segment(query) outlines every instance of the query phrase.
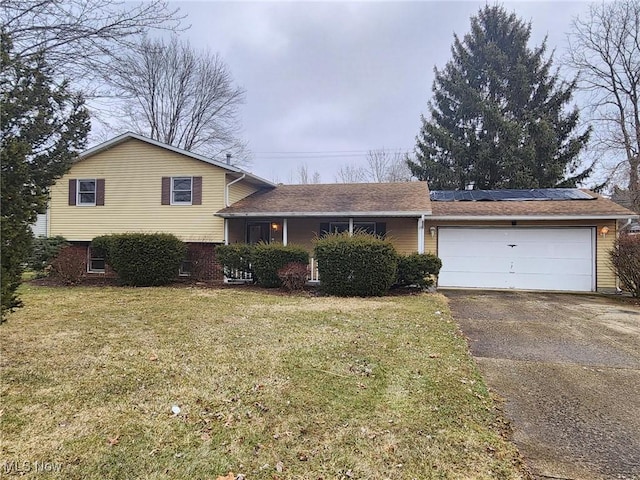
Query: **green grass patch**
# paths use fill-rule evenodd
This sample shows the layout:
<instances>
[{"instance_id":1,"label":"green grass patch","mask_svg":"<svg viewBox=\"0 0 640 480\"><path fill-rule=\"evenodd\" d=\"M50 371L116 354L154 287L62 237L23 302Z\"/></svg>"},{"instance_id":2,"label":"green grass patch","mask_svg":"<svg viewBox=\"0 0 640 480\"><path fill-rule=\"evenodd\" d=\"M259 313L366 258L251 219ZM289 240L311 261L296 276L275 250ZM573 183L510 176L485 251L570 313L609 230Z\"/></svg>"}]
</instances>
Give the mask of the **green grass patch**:
<instances>
[{"instance_id":1,"label":"green grass patch","mask_svg":"<svg viewBox=\"0 0 640 480\"><path fill-rule=\"evenodd\" d=\"M232 471L248 479L335 479L524 478L516 448L500 434L501 419L442 297L429 294L368 299L298 296L286 296L247 289L153 288L51 288L26 285L20 290L25 305L0 328L2 380L0 430L3 474L8 462L49 462L61 466L60 472L47 471L47 478L94 479L215 479ZM174 415L170 408L180 406L180 414Z\"/></svg>"}]
</instances>

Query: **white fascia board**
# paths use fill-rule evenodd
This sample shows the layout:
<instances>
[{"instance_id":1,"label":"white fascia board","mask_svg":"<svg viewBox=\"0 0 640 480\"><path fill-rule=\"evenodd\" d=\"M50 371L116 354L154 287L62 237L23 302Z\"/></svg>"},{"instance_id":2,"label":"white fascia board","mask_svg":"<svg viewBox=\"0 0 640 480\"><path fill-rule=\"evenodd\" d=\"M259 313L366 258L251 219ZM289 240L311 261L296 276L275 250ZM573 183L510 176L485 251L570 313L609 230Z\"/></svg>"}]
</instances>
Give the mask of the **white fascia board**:
<instances>
[{"instance_id":1,"label":"white fascia board","mask_svg":"<svg viewBox=\"0 0 640 480\"><path fill-rule=\"evenodd\" d=\"M111 148L129 139L135 139L194 159L202 161L234 173L241 174L246 174L246 176L260 183L273 187L277 184L252 174L232 165L191 152L143 136L132 132L127 132L93 147L79 154L75 161L76 162Z\"/></svg>"},{"instance_id":2,"label":"white fascia board","mask_svg":"<svg viewBox=\"0 0 640 480\"><path fill-rule=\"evenodd\" d=\"M450 215L431 216L425 219L431 221L477 221L481 222L490 221L551 221L555 220L559 221L578 220L582 221L595 220L633 219L637 219L639 215L620 215L612 214L610 215L546 215L542 216L526 215L522 215L502 216L498 215L488 216Z\"/></svg>"},{"instance_id":3,"label":"white fascia board","mask_svg":"<svg viewBox=\"0 0 640 480\"><path fill-rule=\"evenodd\" d=\"M358 218L365 217L419 217L423 216L428 217L432 213L429 211L391 211L369 212L346 212L343 211L339 212L253 212L231 213L215 213L214 215L226 218L270 217L354 217Z\"/></svg>"}]
</instances>

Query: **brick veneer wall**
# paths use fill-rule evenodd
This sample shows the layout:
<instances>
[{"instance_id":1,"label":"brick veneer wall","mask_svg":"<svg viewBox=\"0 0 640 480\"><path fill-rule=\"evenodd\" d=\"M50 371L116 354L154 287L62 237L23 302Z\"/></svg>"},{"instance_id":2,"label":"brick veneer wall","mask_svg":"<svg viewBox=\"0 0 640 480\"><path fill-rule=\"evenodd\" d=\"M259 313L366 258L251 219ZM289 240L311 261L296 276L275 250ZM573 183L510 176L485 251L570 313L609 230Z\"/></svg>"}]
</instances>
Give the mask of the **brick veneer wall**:
<instances>
[{"instance_id":1,"label":"brick veneer wall","mask_svg":"<svg viewBox=\"0 0 640 480\"><path fill-rule=\"evenodd\" d=\"M215 282L223 280L223 267L217 262L215 254L215 244L209 243L186 243L187 247L187 258L192 264L192 273L190 277L182 277L200 281ZM88 250L89 242L71 242L68 247L85 265L85 271L83 276L87 278L117 278L116 272L107 264L103 273L88 272L86 268L88 260Z\"/></svg>"}]
</instances>

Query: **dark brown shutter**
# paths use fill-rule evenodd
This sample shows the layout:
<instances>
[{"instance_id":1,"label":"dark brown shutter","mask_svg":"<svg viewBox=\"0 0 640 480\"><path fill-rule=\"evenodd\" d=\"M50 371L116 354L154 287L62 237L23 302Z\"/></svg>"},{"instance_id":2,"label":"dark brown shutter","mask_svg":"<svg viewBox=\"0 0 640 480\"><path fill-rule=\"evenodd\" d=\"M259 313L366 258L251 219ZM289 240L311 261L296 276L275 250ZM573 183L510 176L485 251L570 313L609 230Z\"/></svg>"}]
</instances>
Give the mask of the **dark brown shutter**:
<instances>
[{"instance_id":1,"label":"dark brown shutter","mask_svg":"<svg viewBox=\"0 0 640 480\"><path fill-rule=\"evenodd\" d=\"M382 222L377 222L375 228L377 236L378 235L382 237L384 237L386 234L386 223Z\"/></svg>"},{"instance_id":2,"label":"dark brown shutter","mask_svg":"<svg viewBox=\"0 0 640 480\"><path fill-rule=\"evenodd\" d=\"M76 179L69 179L69 193L68 204L71 205L76 205L76 191L77 183Z\"/></svg>"},{"instance_id":3,"label":"dark brown shutter","mask_svg":"<svg viewBox=\"0 0 640 480\"><path fill-rule=\"evenodd\" d=\"M329 223L320 223L319 236L320 237L324 236L325 234L329 233L329 227L330 227Z\"/></svg>"},{"instance_id":4,"label":"dark brown shutter","mask_svg":"<svg viewBox=\"0 0 640 480\"><path fill-rule=\"evenodd\" d=\"M97 179L96 182L96 206L104 206L105 204L105 179Z\"/></svg>"},{"instance_id":5,"label":"dark brown shutter","mask_svg":"<svg viewBox=\"0 0 640 480\"><path fill-rule=\"evenodd\" d=\"M171 205L171 177L162 177L162 182L161 205Z\"/></svg>"},{"instance_id":6,"label":"dark brown shutter","mask_svg":"<svg viewBox=\"0 0 640 480\"><path fill-rule=\"evenodd\" d=\"M192 205L202 205L202 177L198 176L192 178Z\"/></svg>"}]
</instances>

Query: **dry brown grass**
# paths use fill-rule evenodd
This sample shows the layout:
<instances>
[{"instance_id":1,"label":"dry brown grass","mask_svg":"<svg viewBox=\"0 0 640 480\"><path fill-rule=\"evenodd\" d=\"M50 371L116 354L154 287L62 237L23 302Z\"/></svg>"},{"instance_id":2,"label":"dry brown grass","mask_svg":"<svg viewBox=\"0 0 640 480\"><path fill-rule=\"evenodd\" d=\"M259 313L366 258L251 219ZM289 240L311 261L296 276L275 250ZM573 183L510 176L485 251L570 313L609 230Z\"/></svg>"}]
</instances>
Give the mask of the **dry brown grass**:
<instances>
[{"instance_id":1,"label":"dry brown grass","mask_svg":"<svg viewBox=\"0 0 640 480\"><path fill-rule=\"evenodd\" d=\"M60 472L47 471L46 478L109 479L214 479L232 471L248 479L331 479L522 478L517 452L499 433L500 418L441 296L427 295L370 299L345 299L274 295L242 289L154 288L55 288L28 286L21 292L26 306L0 328L2 340L1 475L11 466L33 468L35 460L60 467ZM178 416L171 413L173 404L181 407Z\"/></svg>"}]
</instances>

